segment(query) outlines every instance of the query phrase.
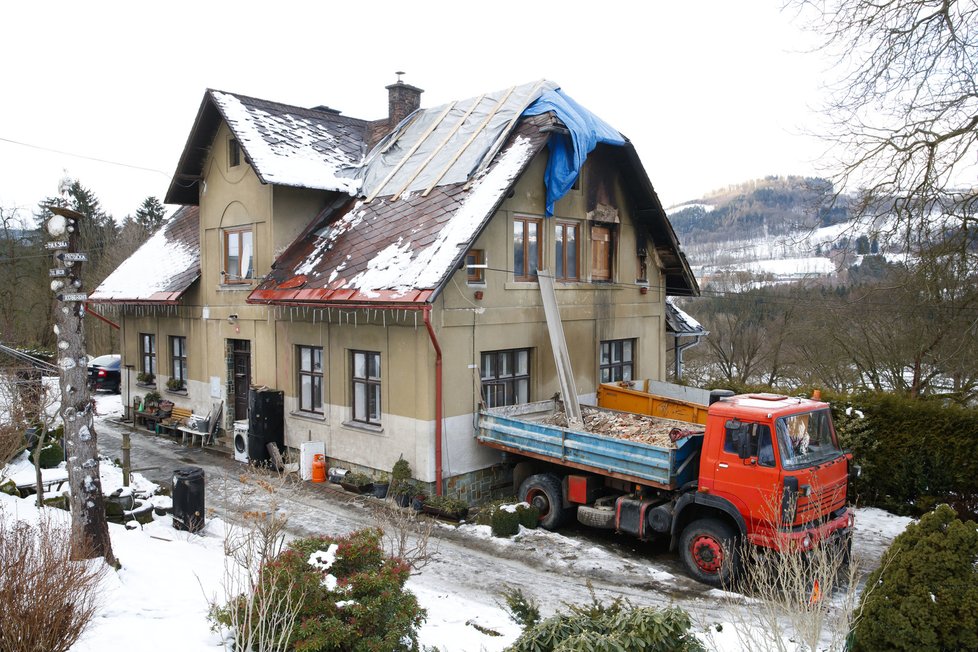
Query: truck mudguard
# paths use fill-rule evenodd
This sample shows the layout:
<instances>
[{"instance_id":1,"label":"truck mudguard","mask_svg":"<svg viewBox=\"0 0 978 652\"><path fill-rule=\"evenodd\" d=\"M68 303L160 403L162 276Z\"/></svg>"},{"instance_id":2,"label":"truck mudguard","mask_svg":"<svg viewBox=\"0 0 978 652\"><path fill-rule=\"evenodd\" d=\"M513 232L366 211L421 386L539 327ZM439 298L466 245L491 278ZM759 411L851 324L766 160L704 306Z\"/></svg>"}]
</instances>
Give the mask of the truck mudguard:
<instances>
[{"instance_id":1,"label":"truck mudguard","mask_svg":"<svg viewBox=\"0 0 978 652\"><path fill-rule=\"evenodd\" d=\"M699 492L691 492L683 494L676 502L671 530L671 536L672 542L669 548L674 549L678 541L678 525L681 520L681 515L685 510L693 505L700 505L720 511L729 516L736 525L739 536L744 536L747 530L744 518L734 505L727 499Z\"/></svg>"}]
</instances>

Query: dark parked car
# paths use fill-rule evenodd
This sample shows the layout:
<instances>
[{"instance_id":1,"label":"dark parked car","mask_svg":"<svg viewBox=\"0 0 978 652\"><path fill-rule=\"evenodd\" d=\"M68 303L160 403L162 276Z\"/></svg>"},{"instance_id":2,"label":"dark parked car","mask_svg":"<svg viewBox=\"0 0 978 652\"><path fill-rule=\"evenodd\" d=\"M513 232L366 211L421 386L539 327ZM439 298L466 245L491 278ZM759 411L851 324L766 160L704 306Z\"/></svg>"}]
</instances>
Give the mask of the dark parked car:
<instances>
[{"instance_id":1,"label":"dark parked car","mask_svg":"<svg viewBox=\"0 0 978 652\"><path fill-rule=\"evenodd\" d=\"M107 390L118 393L121 387L121 355L117 354L109 354L94 358L89 364L88 369L88 375L89 385L92 390Z\"/></svg>"}]
</instances>

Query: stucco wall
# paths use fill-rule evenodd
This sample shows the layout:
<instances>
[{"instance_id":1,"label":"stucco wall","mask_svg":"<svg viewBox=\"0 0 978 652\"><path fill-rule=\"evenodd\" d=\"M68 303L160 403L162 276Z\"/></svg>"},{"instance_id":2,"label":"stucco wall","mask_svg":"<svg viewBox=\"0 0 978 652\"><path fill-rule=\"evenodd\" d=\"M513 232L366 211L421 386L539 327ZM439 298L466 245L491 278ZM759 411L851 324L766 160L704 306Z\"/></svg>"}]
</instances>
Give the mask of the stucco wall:
<instances>
[{"instance_id":1,"label":"stucco wall","mask_svg":"<svg viewBox=\"0 0 978 652\"><path fill-rule=\"evenodd\" d=\"M232 169L227 166L228 129L222 125L205 166L200 202L201 212L202 277L176 310L128 309L123 317L125 362L139 366L138 332L151 332L157 335L158 377L161 389L168 375L169 335L187 336L190 383L186 395L167 396L179 405L206 412L211 403L212 378L217 378L222 400L227 400L226 340L239 339L250 341L252 383L284 390L286 397L285 439L290 448L311 440L324 441L329 458L388 472L400 455L409 461L418 480L435 481L435 354L420 313L311 310L248 305L244 302L254 284L234 285L222 283L223 252L222 229L250 225L254 230L255 275L262 276L279 253L307 226L329 198L329 193L264 186L246 162ZM636 338L634 377L663 378L665 365L663 282L651 260L645 291L635 283L638 267L636 235L627 195L616 181L612 187L619 218L613 283L591 283L588 276L590 255L585 195L589 173L586 168L581 186L557 203L555 218L545 218L543 177L547 151L538 155L474 245L488 254L485 283L469 285L464 269L455 273L432 307L432 321L443 352L443 465L446 476L457 476L489 467L500 459L495 451L479 446L473 437L479 395L478 370L481 352L520 348L531 348L530 400L542 400L559 390L538 284L513 281L513 216L540 217L543 221L543 269L554 269L554 225L557 220L573 220L581 226L581 281L557 284L557 296L579 395L593 398L598 376L598 345L603 340ZM382 370L382 419L379 428L351 423L351 350L380 351ZM296 345L321 346L324 351L324 414L314 415L298 412Z\"/></svg>"}]
</instances>

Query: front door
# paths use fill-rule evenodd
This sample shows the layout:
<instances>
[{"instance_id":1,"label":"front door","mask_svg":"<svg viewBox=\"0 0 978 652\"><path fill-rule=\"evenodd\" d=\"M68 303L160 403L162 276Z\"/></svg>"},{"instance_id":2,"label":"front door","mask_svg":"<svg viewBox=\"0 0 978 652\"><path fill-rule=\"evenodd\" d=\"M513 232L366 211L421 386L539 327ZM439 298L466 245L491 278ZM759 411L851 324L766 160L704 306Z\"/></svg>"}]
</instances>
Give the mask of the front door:
<instances>
[{"instance_id":1,"label":"front door","mask_svg":"<svg viewBox=\"0 0 978 652\"><path fill-rule=\"evenodd\" d=\"M232 361L231 368L232 373L234 420L243 420L248 418L248 396L251 383L251 371L250 340L230 340L231 346Z\"/></svg>"}]
</instances>

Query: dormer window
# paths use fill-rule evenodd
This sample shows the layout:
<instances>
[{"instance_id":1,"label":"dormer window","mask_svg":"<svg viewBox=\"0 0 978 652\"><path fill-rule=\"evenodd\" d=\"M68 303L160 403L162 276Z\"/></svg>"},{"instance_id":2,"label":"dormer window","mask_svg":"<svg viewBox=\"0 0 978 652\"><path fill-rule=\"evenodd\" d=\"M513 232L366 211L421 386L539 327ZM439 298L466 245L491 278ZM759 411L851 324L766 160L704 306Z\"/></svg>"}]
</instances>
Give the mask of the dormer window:
<instances>
[{"instance_id":1,"label":"dormer window","mask_svg":"<svg viewBox=\"0 0 978 652\"><path fill-rule=\"evenodd\" d=\"M228 167L232 168L240 165L241 160L240 146L238 142L234 137L228 140Z\"/></svg>"}]
</instances>

